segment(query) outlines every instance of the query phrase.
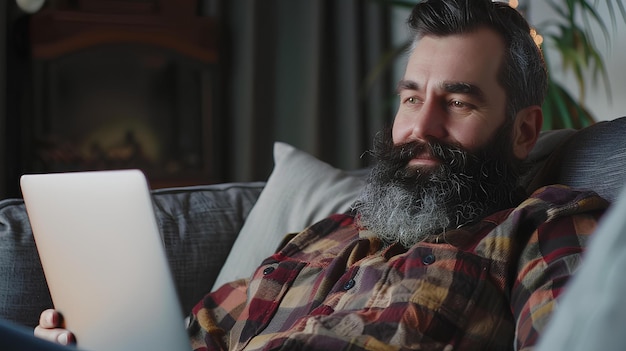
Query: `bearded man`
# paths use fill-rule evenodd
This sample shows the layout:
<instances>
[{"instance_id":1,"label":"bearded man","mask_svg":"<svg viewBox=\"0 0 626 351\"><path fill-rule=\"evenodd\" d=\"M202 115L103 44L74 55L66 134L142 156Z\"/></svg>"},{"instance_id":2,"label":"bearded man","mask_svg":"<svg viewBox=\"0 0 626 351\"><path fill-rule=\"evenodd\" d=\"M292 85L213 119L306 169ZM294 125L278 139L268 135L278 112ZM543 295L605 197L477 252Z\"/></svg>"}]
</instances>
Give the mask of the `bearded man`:
<instances>
[{"instance_id":1,"label":"bearded man","mask_svg":"<svg viewBox=\"0 0 626 351\"><path fill-rule=\"evenodd\" d=\"M529 350L541 335L565 283L579 263L583 246L607 204L594 194L552 185L538 190L528 197L518 185L524 162L535 143L542 125L541 106L546 89L547 74L541 53L531 37L529 26L522 16L507 5L489 0L427 0L416 5L408 22L415 32L415 40L402 81L398 84L399 108L391 130L380 134L372 152L378 161L362 194L350 213L334 215L298 233L246 279L227 284L204 298L193 310L189 327L194 350ZM45 311L35 334L54 340L68 340L71 333L57 328L59 316L55 311Z\"/></svg>"}]
</instances>

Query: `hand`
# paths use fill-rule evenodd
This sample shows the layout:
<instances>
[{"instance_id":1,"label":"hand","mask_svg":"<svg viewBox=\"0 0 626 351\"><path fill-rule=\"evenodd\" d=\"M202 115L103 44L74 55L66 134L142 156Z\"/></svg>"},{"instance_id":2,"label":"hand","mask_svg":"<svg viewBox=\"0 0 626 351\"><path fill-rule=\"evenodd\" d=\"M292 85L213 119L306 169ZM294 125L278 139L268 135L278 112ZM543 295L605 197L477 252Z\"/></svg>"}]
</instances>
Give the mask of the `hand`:
<instances>
[{"instance_id":1,"label":"hand","mask_svg":"<svg viewBox=\"0 0 626 351\"><path fill-rule=\"evenodd\" d=\"M75 343L75 336L69 331L62 328L63 323L63 319L60 313L53 309L49 309L42 312L40 316L39 325L35 328L34 333L35 336L49 341L64 345Z\"/></svg>"}]
</instances>

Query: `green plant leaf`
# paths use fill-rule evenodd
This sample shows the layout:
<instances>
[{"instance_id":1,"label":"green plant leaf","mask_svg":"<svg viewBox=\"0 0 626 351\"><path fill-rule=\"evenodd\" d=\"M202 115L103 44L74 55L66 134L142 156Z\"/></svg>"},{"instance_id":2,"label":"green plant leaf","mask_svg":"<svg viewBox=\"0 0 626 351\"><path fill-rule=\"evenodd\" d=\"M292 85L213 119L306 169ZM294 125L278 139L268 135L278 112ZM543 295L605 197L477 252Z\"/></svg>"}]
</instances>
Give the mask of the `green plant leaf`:
<instances>
[{"instance_id":1,"label":"green plant leaf","mask_svg":"<svg viewBox=\"0 0 626 351\"><path fill-rule=\"evenodd\" d=\"M548 92L542 108L544 116L544 123L542 129L546 130L553 129L570 128L579 129L596 122L590 112L582 105L578 103L574 99L563 86L556 82L550 82L548 88Z\"/></svg>"},{"instance_id":2,"label":"green plant leaf","mask_svg":"<svg viewBox=\"0 0 626 351\"><path fill-rule=\"evenodd\" d=\"M580 2L579 3L583 15L582 17L586 24L585 29L585 33L593 33L591 27L591 23L589 20L589 16L595 19L595 23L599 26L602 31L607 42L611 39L606 25L603 19L599 15L595 9L596 5L591 5L588 1L584 0L576 0ZM612 1L607 1L608 4ZM590 36L593 41L592 35L590 35Z\"/></svg>"},{"instance_id":3,"label":"green plant leaf","mask_svg":"<svg viewBox=\"0 0 626 351\"><path fill-rule=\"evenodd\" d=\"M623 2L622 0L616 0L616 2L622 16L622 18L626 23L626 7ZM607 0L607 4L608 4L611 15L615 14L614 13L614 8L613 3L611 0ZM596 0L596 4L597 2L599 0ZM615 20L615 22L614 25L616 22Z\"/></svg>"}]
</instances>

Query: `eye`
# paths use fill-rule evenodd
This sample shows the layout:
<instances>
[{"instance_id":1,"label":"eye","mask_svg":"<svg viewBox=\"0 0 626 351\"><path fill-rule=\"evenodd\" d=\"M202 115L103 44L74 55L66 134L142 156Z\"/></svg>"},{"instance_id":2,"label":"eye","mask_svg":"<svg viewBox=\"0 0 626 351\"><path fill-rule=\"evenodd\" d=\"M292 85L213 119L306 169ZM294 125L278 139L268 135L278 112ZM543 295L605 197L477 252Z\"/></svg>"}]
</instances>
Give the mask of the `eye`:
<instances>
[{"instance_id":1,"label":"eye","mask_svg":"<svg viewBox=\"0 0 626 351\"><path fill-rule=\"evenodd\" d=\"M457 110L470 110L474 108L474 106L473 105L460 100L451 100L449 104L450 107Z\"/></svg>"},{"instance_id":2,"label":"eye","mask_svg":"<svg viewBox=\"0 0 626 351\"><path fill-rule=\"evenodd\" d=\"M412 96L405 99L404 102L410 104L417 104L419 103L419 99L416 97Z\"/></svg>"},{"instance_id":3,"label":"eye","mask_svg":"<svg viewBox=\"0 0 626 351\"><path fill-rule=\"evenodd\" d=\"M466 106L467 105L463 102L458 100L453 100L451 103L452 106L456 108L462 108Z\"/></svg>"}]
</instances>

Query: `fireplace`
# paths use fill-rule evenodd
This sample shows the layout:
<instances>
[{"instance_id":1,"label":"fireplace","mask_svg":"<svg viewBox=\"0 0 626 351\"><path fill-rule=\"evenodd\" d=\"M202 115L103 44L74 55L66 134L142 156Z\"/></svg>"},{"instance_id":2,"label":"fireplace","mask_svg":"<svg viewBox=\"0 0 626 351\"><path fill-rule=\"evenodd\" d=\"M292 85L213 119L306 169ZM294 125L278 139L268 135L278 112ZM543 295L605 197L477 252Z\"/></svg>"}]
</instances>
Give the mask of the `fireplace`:
<instances>
[{"instance_id":1,"label":"fireplace","mask_svg":"<svg viewBox=\"0 0 626 351\"><path fill-rule=\"evenodd\" d=\"M222 181L219 135L223 134L217 106L218 80L215 18L199 14L199 5L194 1L139 0L135 1L103 0L61 1L52 1L31 19L31 41L33 60L33 106L30 118L26 123L26 166L30 172L47 172L139 168L145 172L154 188L208 183Z\"/></svg>"}]
</instances>

